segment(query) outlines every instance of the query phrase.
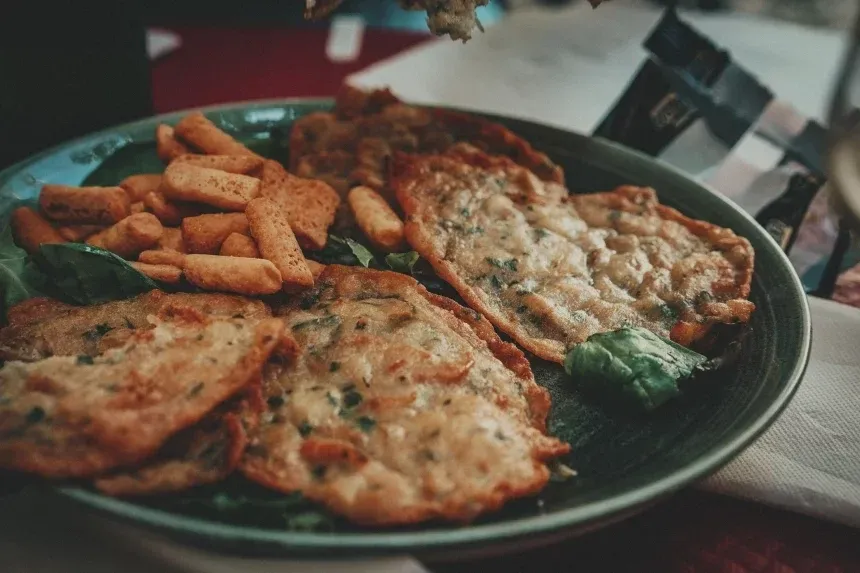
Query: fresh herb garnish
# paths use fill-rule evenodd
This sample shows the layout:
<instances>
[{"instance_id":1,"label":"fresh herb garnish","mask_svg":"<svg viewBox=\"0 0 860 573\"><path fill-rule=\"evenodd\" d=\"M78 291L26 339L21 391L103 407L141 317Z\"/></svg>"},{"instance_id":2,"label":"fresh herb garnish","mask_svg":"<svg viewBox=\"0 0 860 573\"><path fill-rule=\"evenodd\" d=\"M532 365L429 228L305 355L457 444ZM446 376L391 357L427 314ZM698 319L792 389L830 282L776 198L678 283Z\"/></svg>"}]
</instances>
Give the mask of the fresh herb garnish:
<instances>
[{"instance_id":1,"label":"fresh herb garnish","mask_svg":"<svg viewBox=\"0 0 860 573\"><path fill-rule=\"evenodd\" d=\"M564 367L569 375L575 378L583 389L616 400L632 404L642 409L652 410L681 393L677 382L686 378L706 362L706 357L642 328L635 327L591 335L588 340L573 347L565 358Z\"/></svg>"},{"instance_id":2,"label":"fresh herb garnish","mask_svg":"<svg viewBox=\"0 0 860 573\"><path fill-rule=\"evenodd\" d=\"M503 288L504 284L501 280L497 275L491 275L490 280L491 285L496 289L499 290Z\"/></svg>"},{"instance_id":3,"label":"fresh herb garnish","mask_svg":"<svg viewBox=\"0 0 860 573\"><path fill-rule=\"evenodd\" d=\"M76 359L76 365L90 365L94 364L93 356L85 355L78 355Z\"/></svg>"},{"instance_id":4,"label":"fresh herb garnish","mask_svg":"<svg viewBox=\"0 0 860 573\"><path fill-rule=\"evenodd\" d=\"M341 366L341 363L337 361L332 361L329 366L329 372L335 372L339 370Z\"/></svg>"},{"instance_id":5,"label":"fresh herb garnish","mask_svg":"<svg viewBox=\"0 0 860 573\"><path fill-rule=\"evenodd\" d=\"M394 271L406 274L412 274L414 266L419 259L418 253L414 251L412 251L405 253L392 253L385 256L385 261L389 268Z\"/></svg>"},{"instance_id":6,"label":"fresh herb garnish","mask_svg":"<svg viewBox=\"0 0 860 573\"><path fill-rule=\"evenodd\" d=\"M31 408L27 415L25 419L28 424L35 424L41 421L45 418L45 412L43 408L36 406Z\"/></svg>"},{"instance_id":7,"label":"fresh herb garnish","mask_svg":"<svg viewBox=\"0 0 860 573\"><path fill-rule=\"evenodd\" d=\"M309 423L307 421L303 421L298 428L299 432L302 437L307 437L313 430L313 426Z\"/></svg>"},{"instance_id":8,"label":"fresh herb garnish","mask_svg":"<svg viewBox=\"0 0 860 573\"><path fill-rule=\"evenodd\" d=\"M352 409L358 406L363 400L363 396L357 391L353 389L345 392L342 399L344 407L348 409Z\"/></svg>"},{"instance_id":9,"label":"fresh herb garnish","mask_svg":"<svg viewBox=\"0 0 860 573\"><path fill-rule=\"evenodd\" d=\"M295 331L301 330L313 327L327 327L339 325L341 321L340 316L334 315L329 315L323 317L312 319L298 323L292 326L292 330Z\"/></svg>"},{"instance_id":10,"label":"fresh herb garnish","mask_svg":"<svg viewBox=\"0 0 860 573\"><path fill-rule=\"evenodd\" d=\"M85 332L82 336L87 340L91 342L95 342L99 341L102 337L114 329L105 323L102 323L97 325L92 329Z\"/></svg>"},{"instance_id":11,"label":"fresh herb garnish","mask_svg":"<svg viewBox=\"0 0 860 573\"><path fill-rule=\"evenodd\" d=\"M285 399L281 396L272 396L267 399L267 403L270 408L275 409L279 408L285 403Z\"/></svg>"},{"instance_id":12,"label":"fresh herb garnish","mask_svg":"<svg viewBox=\"0 0 860 573\"><path fill-rule=\"evenodd\" d=\"M39 268L47 277L46 289L58 299L78 305L89 305L127 298L156 289L158 285L151 279L138 271L122 258L109 251L81 243L64 243L62 244L43 244L34 260Z\"/></svg>"},{"instance_id":13,"label":"fresh herb garnish","mask_svg":"<svg viewBox=\"0 0 860 573\"><path fill-rule=\"evenodd\" d=\"M327 531L332 531L334 527L333 519L328 515L318 511L310 511L286 517L286 526L288 530L298 532Z\"/></svg>"},{"instance_id":14,"label":"fresh herb garnish","mask_svg":"<svg viewBox=\"0 0 860 573\"><path fill-rule=\"evenodd\" d=\"M8 224L0 237L0 289L2 289L2 311L4 318L9 308L23 300L40 295L41 285L45 282L45 278L31 262L26 252L15 244L12 235L11 228Z\"/></svg>"},{"instance_id":15,"label":"fresh herb garnish","mask_svg":"<svg viewBox=\"0 0 860 573\"><path fill-rule=\"evenodd\" d=\"M363 432L368 433L373 430L377 422L372 418L368 416L361 416L356 419L356 423Z\"/></svg>"},{"instance_id":16,"label":"fresh herb garnish","mask_svg":"<svg viewBox=\"0 0 860 573\"><path fill-rule=\"evenodd\" d=\"M486 260L489 264L498 268L511 271L517 271L518 267L518 263L517 259L513 258L505 260L500 259L491 257L487 257Z\"/></svg>"}]
</instances>

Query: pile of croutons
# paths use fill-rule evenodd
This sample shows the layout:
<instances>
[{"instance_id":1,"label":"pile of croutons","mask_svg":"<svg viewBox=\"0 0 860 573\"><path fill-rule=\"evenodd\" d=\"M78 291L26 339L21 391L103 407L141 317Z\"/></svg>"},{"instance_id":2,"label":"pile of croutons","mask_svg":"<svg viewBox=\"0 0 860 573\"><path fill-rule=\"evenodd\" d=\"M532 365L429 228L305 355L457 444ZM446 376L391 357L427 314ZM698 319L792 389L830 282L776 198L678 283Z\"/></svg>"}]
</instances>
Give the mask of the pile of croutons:
<instances>
[{"instance_id":1,"label":"pile of croutons","mask_svg":"<svg viewBox=\"0 0 860 573\"><path fill-rule=\"evenodd\" d=\"M253 295L273 294L283 289L289 292L312 286L323 266L304 257L304 252L323 249L341 199L337 192L322 181L296 177L287 172L279 162L260 157L214 124L198 111L183 118L175 127L159 124L155 134L158 155L167 165L163 173L132 175L113 187L78 187L51 184L43 185L39 199L40 212L27 206L14 210L11 221L16 243L33 255L43 243L82 242L111 251L129 261L140 272L163 283L178 284L184 280L202 289ZM382 197L368 187L355 187L346 197L357 224L373 245L386 252L394 252L404 245L403 223Z\"/></svg>"}]
</instances>

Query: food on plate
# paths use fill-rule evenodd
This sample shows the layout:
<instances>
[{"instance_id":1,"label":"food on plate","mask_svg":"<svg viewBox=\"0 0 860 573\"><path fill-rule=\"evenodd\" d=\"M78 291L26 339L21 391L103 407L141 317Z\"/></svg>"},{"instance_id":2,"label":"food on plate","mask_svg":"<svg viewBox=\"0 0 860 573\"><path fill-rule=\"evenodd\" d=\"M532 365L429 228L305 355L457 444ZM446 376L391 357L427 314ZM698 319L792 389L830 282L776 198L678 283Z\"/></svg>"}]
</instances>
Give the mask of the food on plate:
<instances>
[{"instance_id":1,"label":"food on plate","mask_svg":"<svg viewBox=\"0 0 860 573\"><path fill-rule=\"evenodd\" d=\"M315 289L291 300L278 311L303 351L292 364L264 378L264 395L268 408L252 437L240 469L245 476L266 486L287 492L300 491L303 495L356 522L376 525L413 523L436 518L465 521L501 506L506 500L536 493L547 483L550 474L545 462L568 451L568 445L546 434L549 393L536 384L525 356L514 346L499 339L488 322L472 310L428 292L413 279L402 274L331 265L324 270Z\"/></svg>"},{"instance_id":2,"label":"food on plate","mask_svg":"<svg viewBox=\"0 0 860 573\"><path fill-rule=\"evenodd\" d=\"M54 356L33 362L7 362L0 371L0 467L33 472L46 477L89 477L115 468L139 463L154 453L176 432L197 422L220 403L241 391L256 379L270 354L279 346L285 334L281 320L213 319L191 310L156 321L154 328L135 332L124 344L97 356Z\"/></svg>"},{"instance_id":3,"label":"food on plate","mask_svg":"<svg viewBox=\"0 0 860 573\"><path fill-rule=\"evenodd\" d=\"M29 207L19 207L12 212L10 222L15 242L31 255L37 253L41 244L60 243L65 242L63 236L43 217L36 211Z\"/></svg>"},{"instance_id":4,"label":"food on plate","mask_svg":"<svg viewBox=\"0 0 860 573\"><path fill-rule=\"evenodd\" d=\"M259 258L260 254L255 242L251 237L239 233L233 232L225 239L221 246L219 254L223 256L228 256L252 258Z\"/></svg>"},{"instance_id":5,"label":"food on plate","mask_svg":"<svg viewBox=\"0 0 860 573\"><path fill-rule=\"evenodd\" d=\"M302 252L287 220L287 215L279 203L270 199L260 198L249 202L246 212L251 234L263 258L272 262L279 271L285 287L290 288L311 287L314 282Z\"/></svg>"},{"instance_id":6,"label":"food on plate","mask_svg":"<svg viewBox=\"0 0 860 573\"><path fill-rule=\"evenodd\" d=\"M418 107L405 104L387 90L365 91L344 85L337 96L335 109L331 112L317 112L306 115L294 121L290 136L290 171L297 176L325 181L339 193L344 202L339 212L336 227L340 232L353 226L353 220L345 202L349 190L358 185L368 186L380 193L393 207L396 201L388 184L388 164L393 153L399 151L414 153L440 153L461 142L467 142L491 153L506 156L533 170L541 179L563 182L563 172L545 155L536 151L528 143L500 125L474 116L452 111Z\"/></svg>"},{"instance_id":7,"label":"food on plate","mask_svg":"<svg viewBox=\"0 0 860 573\"><path fill-rule=\"evenodd\" d=\"M277 202L285 212L289 224L303 249L318 250L323 248L327 240L328 229L333 223L341 200L336 191L325 182L297 177L288 173L280 163L268 159L261 170L261 189L260 196Z\"/></svg>"},{"instance_id":8,"label":"food on plate","mask_svg":"<svg viewBox=\"0 0 860 573\"><path fill-rule=\"evenodd\" d=\"M374 190L365 186L358 186L349 191L348 198L348 203L358 226L373 245L386 252L402 250L404 246L404 226L402 221L385 200Z\"/></svg>"},{"instance_id":9,"label":"food on plate","mask_svg":"<svg viewBox=\"0 0 860 573\"><path fill-rule=\"evenodd\" d=\"M208 254L214 254L218 252L225 239L232 233L249 234L249 228L248 219L244 213L216 213L184 218L181 227L181 232L186 249L189 253Z\"/></svg>"},{"instance_id":10,"label":"food on plate","mask_svg":"<svg viewBox=\"0 0 860 573\"><path fill-rule=\"evenodd\" d=\"M191 150L184 144L176 139L174 127L166 124L159 124L156 128L155 132L156 150L158 156L163 162L167 163L180 156L191 153Z\"/></svg>"},{"instance_id":11,"label":"food on plate","mask_svg":"<svg viewBox=\"0 0 860 573\"><path fill-rule=\"evenodd\" d=\"M223 291L252 296L256 296L276 293L283 288L283 277L275 264L268 260L257 258L244 258L228 256L195 254L189 254L184 257L183 273L186 279L192 284L205 290Z\"/></svg>"},{"instance_id":12,"label":"food on plate","mask_svg":"<svg viewBox=\"0 0 860 573\"><path fill-rule=\"evenodd\" d=\"M239 174L250 174L261 168L263 162L263 158L251 155L211 155L185 154L175 158L171 163L182 163L190 165L223 171L228 173Z\"/></svg>"},{"instance_id":13,"label":"food on plate","mask_svg":"<svg viewBox=\"0 0 860 573\"><path fill-rule=\"evenodd\" d=\"M568 349L596 333L638 325L687 346L704 337L714 324L747 322L755 306L748 300L754 257L750 243L727 229L688 218L675 210L659 204L653 189L628 186L604 193L570 195L562 185L544 181L507 158L489 156L476 150L463 150L444 156L400 156L396 161L394 188L407 217L406 236L413 248L472 306L518 343L541 358L561 363Z\"/></svg>"},{"instance_id":14,"label":"food on plate","mask_svg":"<svg viewBox=\"0 0 860 573\"><path fill-rule=\"evenodd\" d=\"M224 403L196 424L176 434L170 438L154 457L129 470L123 470L94 479L94 484L97 489L111 496L138 496L180 491L194 486L217 482L225 478L237 468L247 444L247 431L257 424L259 413L246 398L235 398Z\"/></svg>"},{"instance_id":15,"label":"food on plate","mask_svg":"<svg viewBox=\"0 0 860 573\"><path fill-rule=\"evenodd\" d=\"M23 205L13 212L4 247L8 263L0 277L8 322L0 334L0 467L55 478L86 478L98 491L115 496L151 496L217 483L235 473L275 491L293 493L358 523L375 526L410 524L433 520L467 521L542 489L570 446L547 433L550 394L537 384L523 351L498 337L491 322L535 355L563 364L580 389L651 410L680 393L679 382L720 364L684 347L712 344L724 324L745 323L754 308L748 297L754 254L748 242L729 231L682 215L658 203L654 190L627 186L610 192L568 196L561 168L501 125L461 113L408 106L386 90L367 92L345 87L333 111L312 113L295 121L290 136L290 168L256 154L197 112L155 130L156 148L165 172L130 175L112 187L45 185L36 208ZM436 26L455 26L439 20L471 5L450 3L437 13ZM472 309L428 291L454 293L440 278L450 283Z\"/></svg>"},{"instance_id":16,"label":"food on plate","mask_svg":"<svg viewBox=\"0 0 860 573\"><path fill-rule=\"evenodd\" d=\"M96 356L108 348L115 346L117 340L124 342L136 329L151 328L146 317L162 315L174 307L190 307L212 317L227 317L240 316L251 320L270 316L266 305L257 300L215 293L192 294L186 293L168 293L155 290L132 298L85 306L70 305L48 298L31 298L12 307L7 314L8 325L0 329L0 360L36 361L53 356Z\"/></svg>"},{"instance_id":17,"label":"food on plate","mask_svg":"<svg viewBox=\"0 0 860 573\"><path fill-rule=\"evenodd\" d=\"M190 163L174 161L170 163L164 173L161 189L162 194L170 200L202 203L230 211L243 211L248 202L258 196L260 191L260 180L250 176L230 173L216 169L201 167Z\"/></svg>"},{"instance_id":18,"label":"food on plate","mask_svg":"<svg viewBox=\"0 0 860 573\"><path fill-rule=\"evenodd\" d=\"M161 184L162 178L162 174L140 174L128 176L118 184L128 195L130 201L135 202L141 202L150 192L157 192Z\"/></svg>"},{"instance_id":19,"label":"food on plate","mask_svg":"<svg viewBox=\"0 0 860 573\"><path fill-rule=\"evenodd\" d=\"M155 246L163 233L163 227L159 220L150 213L136 213L123 219L114 225L103 230L87 238L85 243L111 251L124 258L133 258L143 251Z\"/></svg>"},{"instance_id":20,"label":"food on plate","mask_svg":"<svg viewBox=\"0 0 860 573\"><path fill-rule=\"evenodd\" d=\"M98 225L69 225L57 227L57 231L64 240L72 242L79 242L96 233L105 228L104 226Z\"/></svg>"},{"instance_id":21,"label":"food on plate","mask_svg":"<svg viewBox=\"0 0 860 573\"><path fill-rule=\"evenodd\" d=\"M157 244L157 248L161 250L170 250L182 253L186 252L185 243L181 229L173 227L165 227L163 231L162 235Z\"/></svg>"},{"instance_id":22,"label":"food on plate","mask_svg":"<svg viewBox=\"0 0 860 573\"><path fill-rule=\"evenodd\" d=\"M139 272L152 279L167 284L174 285L179 284L183 276L181 267L168 264L153 264L136 261L132 261L130 265Z\"/></svg>"},{"instance_id":23,"label":"food on plate","mask_svg":"<svg viewBox=\"0 0 860 573\"><path fill-rule=\"evenodd\" d=\"M584 342L573 346L564 362L565 371L575 379L584 390L646 410L652 410L680 394L678 382L688 378L706 363L706 357L642 328L625 327L614 331L593 334Z\"/></svg>"},{"instance_id":24,"label":"food on plate","mask_svg":"<svg viewBox=\"0 0 860 573\"><path fill-rule=\"evenodd\" d=\"M182 268L185 263L185 253L181 253L173 250L148 250L140 253L138 257L139 262L155 265L170 265Z\"/></svg>"},{"instance_id":25,"label":"food on plate","mask_svg":"<svg viewBox=\"0 0 860 573\"><path fill-rule=\"evenodd\" d=\"M260 157L218 127L200 112L192 112L181 119L174 128L175 137L189 144L194 148L211 155L248 155L254 157Z\"/></svg>"},{"instance_id":26,"label":"food on plate","mask_svg":"<svg viewBox=\"0 0 860 573\"><path fill-rule=\"evenodd\" d=\"M130 201L125 191L119 187L76 187L64 185L47 184L43 186L39 199L39 204L44 214L52 220L70 223L115 224L130 214Z\"/></svg>"}]
</instances>

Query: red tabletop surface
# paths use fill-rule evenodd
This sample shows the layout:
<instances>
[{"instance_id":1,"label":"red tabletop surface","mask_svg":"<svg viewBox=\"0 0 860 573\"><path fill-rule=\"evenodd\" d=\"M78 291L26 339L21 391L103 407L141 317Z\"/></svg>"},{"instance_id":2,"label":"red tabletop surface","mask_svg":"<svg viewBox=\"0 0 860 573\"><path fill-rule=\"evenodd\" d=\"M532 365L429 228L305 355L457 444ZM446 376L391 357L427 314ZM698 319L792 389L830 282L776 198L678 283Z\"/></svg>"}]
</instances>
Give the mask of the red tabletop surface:
<instances>
[{"instance_id":1,"label":"red tabletop surface","mask_svg":"<svg viewBox=\"0 0 860 573\"><path fill-rule=\"evenodd\" d=\"M703 572L726 573L860 572L860 533L856 530L749 503L690 490L629 521L579 539L522 554L464 564L431 566L435 571L468 572L482 570L502 572L527 571L581 571L683 573ZM183 47L154 63L152 74L155 111L159 113L241 100L333 95L346 76L428 39L424 34L378 30L366 32L359 58L349 63L334 64L325 57L326 28L188 28L173 29L182 37Z\"/></svg>"}]
</instances>

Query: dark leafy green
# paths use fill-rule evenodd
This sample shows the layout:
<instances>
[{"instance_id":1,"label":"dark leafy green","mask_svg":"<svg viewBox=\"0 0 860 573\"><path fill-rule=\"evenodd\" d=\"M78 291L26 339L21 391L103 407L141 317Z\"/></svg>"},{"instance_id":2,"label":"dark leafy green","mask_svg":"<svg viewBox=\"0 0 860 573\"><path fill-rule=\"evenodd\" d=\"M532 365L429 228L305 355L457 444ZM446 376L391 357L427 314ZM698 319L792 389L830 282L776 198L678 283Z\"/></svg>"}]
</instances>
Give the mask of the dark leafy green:
<instances>
[{"instance_id":1,"label":"dark leafy green","mask_svg":"<svg viewBox=\"0 0 860 573\"><path fill-rule=\"evenodd\" d=\"M567 355L564 364L565 371L575 379L584 390L649 411L654 409L680 394L678 382L691 376L696 369L706 363L706 357L642 328L634 327L593 335L585 342L574 346Z\"/></svg>"},{"instance_id":2,"label":"dark leafy green","mask_svg":"<svg viewBox=\"0 0 860 573\"><path fill-rule=\"evenodd\" d=\"M39 268L47 277L50 293L58 299L75 304L83 305L96 304L131 297L158 288L155 282L136 270L123 259L109 251L81 243L66 243L64 244L43 244L35 261Z\"/></svg>"},{"instance_id":3,"label":"dark leafy green","mask_svg":"<svg viewBox=\"0 0 860 573\"><path fill-rule=\"evenodd\" d=\"M345 238L344 240L347 246L360 264L365 267L369 267L374 260L373 254L363 245L349 238Z\"/></svg>"},{"instance_id":4,"label":"dark leafy green","mask_svg":"<svg viewBox=\"0 0 860 573\"><path fill-rule=\"evenodd\" d=\"M2 289L2 310L4 318L9 308L20 301L40 295L40 288L44 281L39 272L32 264L26 252L15 244L11 232L11 227L7 226L0 237L0 289Z\"/></svg>"},{"instance_id":5,"label":"dark leafy green","mask_svg":"<svg viewBox=\"0 0 860 573\"><path fill-rule=\"evenodd\" d=\"M420 258L418 253L414 251L410 251L405 253L392 253L385 256L385 261L389 268L394 271L406 274L412 274L414 266Z\"/></svg>"},{"instance_id":6,"label":"dark leafy green","mask_svg":"<svg viewBox=\"0 0 860 573\"><path fill-rule=\"evenodd\" d=\"M376 261L372 252L366 247L351 238L345 238L334 235L329 235L328 240L324 249L310 254L315 260L324 264L359 265L366 267L375 266Z\"/></svg>"}]
</instances>

